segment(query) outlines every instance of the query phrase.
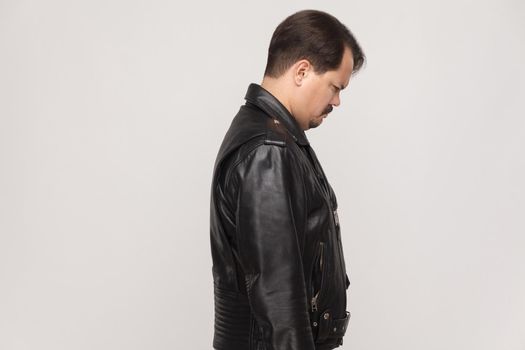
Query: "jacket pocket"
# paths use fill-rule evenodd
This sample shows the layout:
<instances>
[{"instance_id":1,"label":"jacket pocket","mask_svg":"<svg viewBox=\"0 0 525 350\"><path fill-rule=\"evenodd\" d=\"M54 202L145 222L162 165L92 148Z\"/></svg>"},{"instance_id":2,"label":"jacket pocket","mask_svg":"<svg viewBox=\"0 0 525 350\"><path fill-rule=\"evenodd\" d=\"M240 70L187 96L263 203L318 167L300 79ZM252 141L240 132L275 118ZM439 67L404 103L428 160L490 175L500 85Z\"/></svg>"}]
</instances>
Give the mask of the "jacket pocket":
<instances>
[{"instance_id":1,"label":"jacket pocket","mask_svg":"<svg viewBox=\"0 0 525 350\"><path fill-rule=\"evenodd\" d=\"M324 251L325 245L322 241L318 243L312 271L311 281L312 289L311 296L312 294L311 305L311 311L317 311L319 301L323 291L323 286L325 278L325 253Z\"/></svg>"}]
</instances>

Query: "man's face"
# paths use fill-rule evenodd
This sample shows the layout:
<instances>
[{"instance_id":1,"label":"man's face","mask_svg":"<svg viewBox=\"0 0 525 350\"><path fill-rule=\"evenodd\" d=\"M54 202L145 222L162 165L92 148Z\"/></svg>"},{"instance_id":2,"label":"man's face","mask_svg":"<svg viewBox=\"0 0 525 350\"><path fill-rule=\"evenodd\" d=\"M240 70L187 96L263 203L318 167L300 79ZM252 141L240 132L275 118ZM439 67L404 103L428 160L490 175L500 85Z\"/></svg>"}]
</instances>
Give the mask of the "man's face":
<instances>
[{"instance_id":1,"label":"man's face","mask_svg":"<svg viewBox=\"0 0 525 350\"><path fill-rule=\"evenodd\" d=\"M353 68L353 58L350 49L346 47L341 64L337 70L328 71L322 74L315 73L313 69L309 70L304 78L296 96L296 103L294 103L294 109L293 113L295 118L299 123L302 129L305 130L319 126L334 106L338 106L340 102L339 92L348 85Z\"/></svg>"}]
</instances>

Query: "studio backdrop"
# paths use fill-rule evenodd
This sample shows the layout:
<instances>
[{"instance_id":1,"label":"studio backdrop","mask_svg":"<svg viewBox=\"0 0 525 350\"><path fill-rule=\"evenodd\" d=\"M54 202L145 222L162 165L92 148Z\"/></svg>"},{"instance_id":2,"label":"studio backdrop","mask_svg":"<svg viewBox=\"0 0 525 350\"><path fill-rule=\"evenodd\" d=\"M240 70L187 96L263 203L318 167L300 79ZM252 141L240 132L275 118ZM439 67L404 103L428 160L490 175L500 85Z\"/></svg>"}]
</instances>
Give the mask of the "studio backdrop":
<instances>
[{"instance_id":1,"label":"studio backdrop","mask_svg":"<svg viewBox=\"0 0 525 350\"><path fill-rule=\"evenodd\" d=\"M214 158L230 122L242 103L249 83L262 81L269 41L276 26L290 14L308 7L329 12L350 28L367 55L367 63L341 94L341 103L319 127L306 132L337 195L346 265L349 274L348 309L353 315L341 349L452 350L525 350L525 45L525 2L509 0L375 1L191 1L130 1L0 0L0 350L136 350L211 349L213 332L213 287L209 229L209 199Z\"/></svg>"}]
</instances>

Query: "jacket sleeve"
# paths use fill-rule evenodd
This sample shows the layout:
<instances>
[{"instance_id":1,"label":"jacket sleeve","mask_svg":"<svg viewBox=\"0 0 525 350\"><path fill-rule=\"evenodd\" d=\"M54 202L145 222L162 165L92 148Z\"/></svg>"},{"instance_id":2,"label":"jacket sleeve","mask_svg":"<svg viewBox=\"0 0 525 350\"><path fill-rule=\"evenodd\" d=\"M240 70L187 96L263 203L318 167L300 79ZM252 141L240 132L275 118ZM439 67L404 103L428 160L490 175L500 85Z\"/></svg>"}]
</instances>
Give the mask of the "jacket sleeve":
<instances>
[{"instance_id":1,"label":"jacket sleeve","mask_svg":"<svg viewBox=\"0 0 525 350\"><path fill-rule=\"evenodd\" d=\"M301 244L297 229L304 229L306 207L302 179L295 175L288 148L275 145L260 145L243 159L236 170L238 190L236 212L238 258L245 273L245 280L250 306L260 328L267 350L315 350L308 312L308 303L303 269Z\"/></svg>"}]
</instances>

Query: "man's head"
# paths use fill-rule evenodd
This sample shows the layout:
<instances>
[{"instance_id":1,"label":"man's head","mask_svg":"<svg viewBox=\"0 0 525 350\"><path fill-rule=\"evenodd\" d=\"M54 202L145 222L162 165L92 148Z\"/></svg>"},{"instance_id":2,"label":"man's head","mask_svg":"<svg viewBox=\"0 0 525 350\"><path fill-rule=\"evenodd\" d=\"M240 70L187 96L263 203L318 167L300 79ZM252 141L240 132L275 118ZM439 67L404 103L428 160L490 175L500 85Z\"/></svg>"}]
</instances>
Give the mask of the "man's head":
<instances>
[{"instance_id":1,"label":"man's head","mask_svg":"<svg viewBox=\"0 0 525 350\"><path fill-rule=\"evenodd\" d=\"M311 10L305 10L296 13L285 19L276 29L273 34L268 51L268 59L263 81L261 85L277 97L290 112L304 130L318 126L334 106L338 106L340 102L339 91L343 89L348 85L351 75L359 70L363 65L365 57L358 43L351 33L341 22L331 15L321 11Z\"/></svg>"}]
</instances>

